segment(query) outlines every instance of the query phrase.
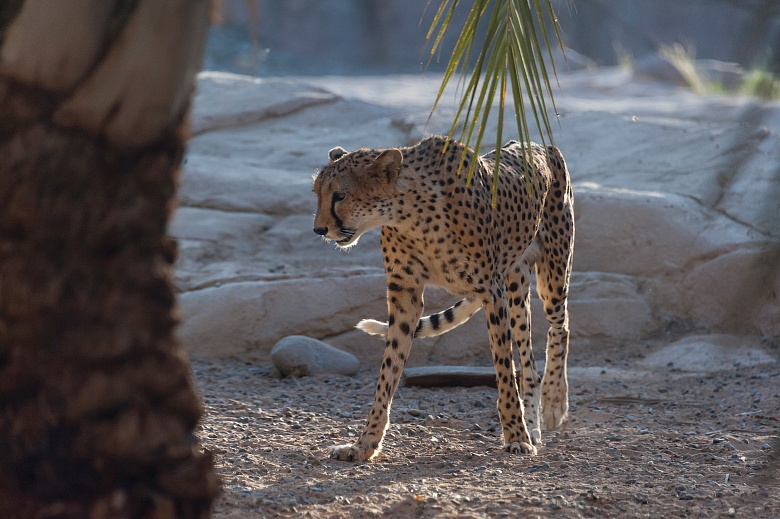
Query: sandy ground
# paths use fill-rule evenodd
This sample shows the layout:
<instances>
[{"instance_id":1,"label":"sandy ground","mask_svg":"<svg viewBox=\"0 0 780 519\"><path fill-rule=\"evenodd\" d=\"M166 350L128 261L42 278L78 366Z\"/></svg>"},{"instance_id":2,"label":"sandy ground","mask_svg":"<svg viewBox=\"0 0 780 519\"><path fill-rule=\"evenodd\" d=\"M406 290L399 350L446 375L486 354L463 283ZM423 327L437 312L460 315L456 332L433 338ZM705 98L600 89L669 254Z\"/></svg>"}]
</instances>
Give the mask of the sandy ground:
<instances>
[{"instance_id":1,"label":"sandy ground","mask_svg":"<svg viewBox=\"0 0 780 519\"><path fill-rule=\"evenodd\" d=\"M570 420L565 430L544 434L542 447L534 458L503 453L493 388L400 388L395 398L383 453L371 463L347 463L327 459L326 447L355 439L371 405L378 366L366 365L356 377L325 376L273 379L270 366L244 359L224 361L193 360L193 371L206 406L206 415L197 433L204 447L213 452L225 488L214 509L215 518L296 517L752 517L780 517L780 364L724 365L720 372L689 372L671 366L655 370L639 369L642 359L664 345L663 340L634 346L610 345L570 353ZM767 345L770 355L780 356L777 346Z\"/></svg>"}]
</instances>

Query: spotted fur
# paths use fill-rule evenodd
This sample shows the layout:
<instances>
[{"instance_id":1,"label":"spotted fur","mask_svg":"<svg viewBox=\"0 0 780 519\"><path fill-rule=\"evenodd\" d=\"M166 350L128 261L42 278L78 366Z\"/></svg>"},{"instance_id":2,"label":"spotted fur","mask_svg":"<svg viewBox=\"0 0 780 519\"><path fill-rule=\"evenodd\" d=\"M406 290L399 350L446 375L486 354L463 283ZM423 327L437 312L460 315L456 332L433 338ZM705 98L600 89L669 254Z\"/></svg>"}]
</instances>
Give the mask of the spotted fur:
<instances>
[{"instance_id":1,"label":"spotted fur","mask_svg":"<svg viewBox=\"0 0 780 519\"><path fill-rule=\"evenodd\" d=\"M471 185L456 171L464 145L441 137L430 137L411 147L384 150L364 149L349 153L338 147L329 152L330 163L313 178L318 205L313 231L345 248L353 246L365 231L379 226L387 283L388 322L362 320L357 326L369 333L385 336L386 345L374 402L363 432L354 444L332 447L330 456L343 460L369 460L381 450L393 396L409 354L413 338L436 335L453 329L484 307L498 386L498 408L506 451L534 455L541 438L541 422L548 429L558 429L567 419L568 405L567 361L569 332L567 303L574 241L573 200L569 174L559 149L532 144L533 174L526 180L522 144L512 141L502 147L495 208L491 207L491 190L495 160L495 151L479 157L467 149L465 167L473 160L478 161ZM536 272L536 285L549 324L545 378L540 380L530 344L530 284L533 268ZM426 285L440 285L464 300L441 312L423 318L423 292ZM520 368L517 380L513 348L518 347Z\"/></svg>"}]
</instances>

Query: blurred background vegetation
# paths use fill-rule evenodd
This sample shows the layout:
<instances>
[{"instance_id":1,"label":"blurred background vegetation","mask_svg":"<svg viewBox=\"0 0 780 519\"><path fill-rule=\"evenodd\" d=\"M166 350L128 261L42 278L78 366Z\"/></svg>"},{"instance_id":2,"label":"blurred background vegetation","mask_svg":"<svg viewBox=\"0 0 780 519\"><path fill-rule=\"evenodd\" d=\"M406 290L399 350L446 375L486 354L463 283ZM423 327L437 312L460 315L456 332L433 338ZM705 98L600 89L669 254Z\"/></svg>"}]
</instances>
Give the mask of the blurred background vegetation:
<instances>
[{"instance_id":1,"label":"blurred background vegetation","mask_svg":"<svg viewBox=\"0 0 780 519\"><path fill-rule=\"evenodd\" d=\"M352 75L414 73L443 70L472 2L461 2L452 22L454 30L445 38L439 56L428 65L425 36L440 2L423 0L218 0L215 12L216 24L210 29L205 68L266 76L293 75ZM733 63L747 71L760 70L777 75L780 71L780 2L773 0L657 0L643 2L619 0L552 0L567 50L571 49L576 65L605 66L636 63L657 53L664 46L682 45L692 58Z\"/></svg>"}]
</instances>

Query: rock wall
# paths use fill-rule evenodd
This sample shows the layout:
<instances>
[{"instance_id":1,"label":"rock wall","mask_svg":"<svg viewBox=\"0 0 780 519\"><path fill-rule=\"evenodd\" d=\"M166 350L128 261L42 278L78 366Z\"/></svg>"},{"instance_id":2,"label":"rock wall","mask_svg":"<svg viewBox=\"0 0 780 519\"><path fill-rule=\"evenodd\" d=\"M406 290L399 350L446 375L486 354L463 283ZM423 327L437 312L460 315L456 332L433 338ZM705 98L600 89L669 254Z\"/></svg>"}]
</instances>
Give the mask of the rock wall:
<instances>
[{"instance_id":1,"label":"rock wall","mask_svg":"<svg viewBox=\"0 0 780 519\"><path fill-rule=\"evenodd\" d=\"M780 103L762 104L750 98L699 96L666 86L633 82L628 74L608 69L563 75L557 101L561 125L555 141L564 151L574 182L577 233L570 308L573 348L608 341L630 346L663 334L733 333L780 339ZM276 341L293 333L324 339L365 359L380 358L384 343L351 328L363 317L381 318L386 314L385 287L377 231L369 232L350 252L337 251L311 232L316 197L311 191L311 176L324 164L329 148L387 147L415 141L425 132L444 132L454 108L445 103L424 128L439 78L408 76L381 78L318 78L312 82L262 79L208 72L200 74L193 118L193 137L184 167L179 209L170 229L181 245L176 273L182 313L181 338L192 355L213 357L251 354L265 360ZM411 362L489 362L484 317L480 313L455 333L416 342ZM539 348L546 333L544 317L534 296L533 332ZM450 305L455 300L441 290L425 291L428 309Z\"/></svg>"}]
</instances>

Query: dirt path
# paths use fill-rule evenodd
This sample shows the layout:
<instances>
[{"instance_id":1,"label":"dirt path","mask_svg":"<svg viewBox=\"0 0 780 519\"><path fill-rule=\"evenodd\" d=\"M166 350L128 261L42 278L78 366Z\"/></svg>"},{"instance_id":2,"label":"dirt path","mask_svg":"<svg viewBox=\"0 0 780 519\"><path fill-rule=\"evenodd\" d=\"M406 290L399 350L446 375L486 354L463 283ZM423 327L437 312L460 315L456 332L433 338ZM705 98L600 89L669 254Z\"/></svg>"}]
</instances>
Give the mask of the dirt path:
<instances>
[{"instance_id":1,"label":"dirt path","mask_svg":"<svg viewBox=\"0 0 780 519\"><path fill-rule=\"evenodd\" d=\"M354 464L327 460L326 447L355 439L372 402L377 366L366 366L357 377L320 376L295 379L273 379L270 367L240 360L192 362L196 380L207 406L207 415L198 433L205 447L214 453L225 489L215 508L215 518L294 517L698 517L780 517L780 364L766 364L749 367L724 366L723 372L689 373L670 367L655 372L635 370L636 360L611 361L626 356L617 349L580 353L570 372L571 419L565 431L544 434L544 444L535 458L503 454L493 388L400 388L393 405L391 424L381 456L374 462Z\"/></svg>"}]
</instances>

